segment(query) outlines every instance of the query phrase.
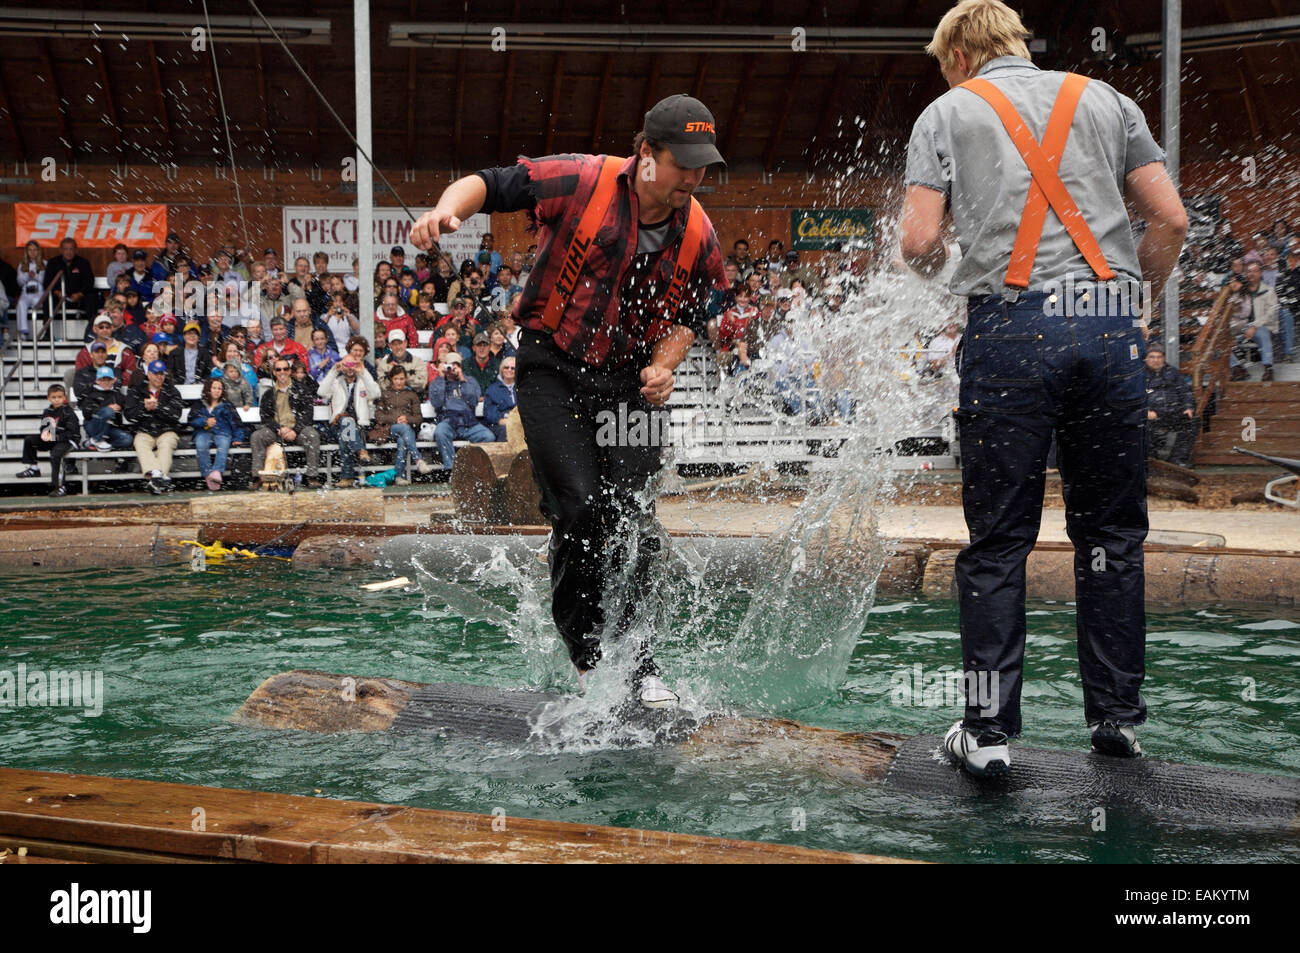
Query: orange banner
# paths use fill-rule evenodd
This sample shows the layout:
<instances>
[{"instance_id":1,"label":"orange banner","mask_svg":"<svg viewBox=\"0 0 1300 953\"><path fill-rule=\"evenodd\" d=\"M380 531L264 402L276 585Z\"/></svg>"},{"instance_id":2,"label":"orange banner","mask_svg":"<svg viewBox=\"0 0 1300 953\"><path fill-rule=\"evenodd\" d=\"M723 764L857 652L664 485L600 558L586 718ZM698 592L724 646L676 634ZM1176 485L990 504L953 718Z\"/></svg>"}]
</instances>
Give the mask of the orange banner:
<instances>
[{"instance_id":1,"label":"orange banner","mask_svg":"<svg viewBox=\"0 0 1300 953\"><path fill-rule=\"evenodd\" d=\"M167 232L167 205L112 204L16 203L16 245L20 247L35 239L42 247L55 248L65 238L71 237L83 248L91 247L110 248L121 242L131 248L160 248L164 246Z\"/></svg>"}]
</instances>

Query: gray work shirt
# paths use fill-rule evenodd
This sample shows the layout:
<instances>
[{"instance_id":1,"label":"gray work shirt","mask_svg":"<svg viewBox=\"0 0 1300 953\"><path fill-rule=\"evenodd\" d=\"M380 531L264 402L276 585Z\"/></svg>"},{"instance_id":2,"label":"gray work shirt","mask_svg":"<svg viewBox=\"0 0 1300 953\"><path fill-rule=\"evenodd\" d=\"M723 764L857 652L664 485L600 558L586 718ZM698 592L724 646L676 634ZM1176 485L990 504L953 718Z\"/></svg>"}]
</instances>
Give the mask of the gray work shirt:
<instances>
[{"instance_id":1,"label":"gray work shirt","mask_svg":"<svg viewBox=\"0 0 1300 953\"><path fill-rule=\"evenodd\" d=\"M930 104L915 122L908 149L905 183L934 189L947 195L962 256L948 286L954 294L965 296L1001 293L1032 177L994 108L973 91L953 88ZM1135 243L1124 200L1125 178L1134 169L1166 157L1151 135L1144 116L1133 100L1095 78L1086 86L1076 110L1058 172L1097 241L1108 264L1118 274L1141 278ZM1065 73L1043 71L1022 57L1002 56L990 61L977 73L1005 94L1040 143ZM1077 282L1094 276L1053 210L1048 210L1029 282L1030 290L1041 289L1045 282L1073 276Z\"/></svg>"}]
</instances>

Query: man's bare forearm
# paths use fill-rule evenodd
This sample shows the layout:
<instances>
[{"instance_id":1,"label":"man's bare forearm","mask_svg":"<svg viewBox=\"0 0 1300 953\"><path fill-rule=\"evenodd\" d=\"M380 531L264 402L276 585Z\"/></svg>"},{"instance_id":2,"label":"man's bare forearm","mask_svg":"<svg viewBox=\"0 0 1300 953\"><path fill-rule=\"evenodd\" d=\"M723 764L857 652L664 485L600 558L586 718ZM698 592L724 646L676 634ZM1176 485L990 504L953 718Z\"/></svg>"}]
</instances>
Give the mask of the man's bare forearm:
<instances>
[{"instance_id":1,"label":"man's bare forearm","mask_svg":"<svg viewBox=\"0 0 1300 953\"><path fill-rule=\"evenodd\" d=\"M487 195L486 184L479 175L468 175L450 184L439 198L435 208L450 213L462 220L480 211L485 203Z\"/></svg>"},{"instance_id":2,"label":"man's bare forearm","mask_svg":"<svg viewBox=\"0 0 1300 953\"><path fill-rule=\"evenodd\" d=\"M1158 298L1177 263L1183 244L1185 230L1174 224L1150 223L1147 228L1138 249L1139 262L1144 279L1150 282L1153 296Z\"/></svg>"},{"instance_id":3,"label":"man's bare forearm","mask_svg":"<svg viewBox=\"0 0 1300 953\"><path fill-rule=\"evenodd\" d=\"M669 334L657 341L653 347L651 363L672 371L684 360L694 341L694 333L687 327L680 325L673 325L672 330Z\"/></svg>"}]
</instances>

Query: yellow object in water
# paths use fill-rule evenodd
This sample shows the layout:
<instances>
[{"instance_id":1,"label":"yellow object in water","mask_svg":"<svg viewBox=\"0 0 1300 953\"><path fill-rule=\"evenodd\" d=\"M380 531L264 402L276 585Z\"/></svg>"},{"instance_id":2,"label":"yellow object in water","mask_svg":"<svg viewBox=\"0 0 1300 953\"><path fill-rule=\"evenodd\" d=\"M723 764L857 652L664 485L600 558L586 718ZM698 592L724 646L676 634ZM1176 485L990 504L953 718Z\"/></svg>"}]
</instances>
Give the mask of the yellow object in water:
<instances>
[{"instance_id":1,"label":"yellow object in water","mask_svg":"<svg viewBox=\"0 0 1300 953\"><path fill-rule=\"evenodd\" d=\"M207 560L220 561L227 557L235 556L249 558L262 558L260 554L247 549L227 547L219 540L209 545L205 545L193 540L182 540L182 544L192 545L202 550Z\"/></svg>"}]
</instances>

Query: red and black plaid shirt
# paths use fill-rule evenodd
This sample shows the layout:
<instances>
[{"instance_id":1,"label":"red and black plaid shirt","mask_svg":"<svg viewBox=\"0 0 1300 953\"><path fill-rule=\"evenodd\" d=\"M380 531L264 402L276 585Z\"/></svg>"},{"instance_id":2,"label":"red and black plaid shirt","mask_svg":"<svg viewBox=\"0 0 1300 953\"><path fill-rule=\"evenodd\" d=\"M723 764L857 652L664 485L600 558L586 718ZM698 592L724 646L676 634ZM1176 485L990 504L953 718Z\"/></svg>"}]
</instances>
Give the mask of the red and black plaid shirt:
<instances>
[{"instance_id":1,"label":"red and black plaid shirt","mask_svg":"<svg viewBox=\"0 0 1300 953\"><path fill-rule=\"evenodd\" d=\"M616 191L589 252L573 295L553 338L559 349L591 366L611 369L621 367L636 355L647 361L652 345L672 327L662 321L663 303L686 223L686 209L673 210L662 250L637 255L638 202L632 180L636 157L629 157L616 177ZM514 317L522 328L545 332L542 316L579 221L594 191L606 156L560 155L533 159L521 156L515 168L480 171L489 188L484 212L529 210L539 232L537 258L523 289ZM721 251L713 226L705 214L703 234L689 283L672 323L691 328L699 339L704 336L711 291L727 289Z\"/></svg>"}]
</instances>

